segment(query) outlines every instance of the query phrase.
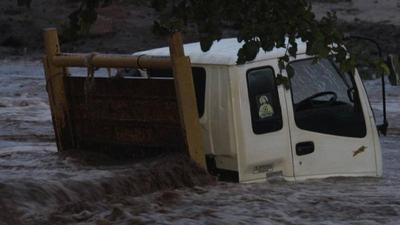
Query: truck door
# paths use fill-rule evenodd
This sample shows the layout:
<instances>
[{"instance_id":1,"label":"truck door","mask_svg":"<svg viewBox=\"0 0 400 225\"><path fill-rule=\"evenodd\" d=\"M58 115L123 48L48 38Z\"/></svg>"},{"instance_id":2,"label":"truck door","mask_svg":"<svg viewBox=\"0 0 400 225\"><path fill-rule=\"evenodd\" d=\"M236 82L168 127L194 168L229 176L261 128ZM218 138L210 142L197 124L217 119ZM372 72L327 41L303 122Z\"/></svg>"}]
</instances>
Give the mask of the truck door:
<instances>
[{"instance_id":1,"label":"truck door","mask_svg":"<svg viewBox=\"0 0 400 225\"><path fill-rule=\"evenodd\" d=\"M251 64L242 71L239 75L241 85L246 84L245 92L238 93L237 98L241 98L240 105L242 108L241 118L235 121L242 121L240 131L243 131L243 145L238 148L238 153L240 182L247 182L259 180L264 180L268 177L275 176L293 177L293 170L291 146L289 139L289 128L285 98L285 88L281 85L276 86L276 75L277 67L265 66L265 64L275 65L276 60L268 62L262 62L258 64ZM241 75L246 73L246 76Z\"/></svg>"},{"instance_id":2,"label":"truck door","mask_svg":"<svg viewBox=\"0 0 400 225\"><path fill-rule=\"evenodd\" d=\"M322 59L313 64L313 59L296 60L290 64L296 73L290 80L291 89L285 92L287 102L295 178L299 179L306 178L320 178L330 176L345 176L376 175L376 165L371 122L368 115L366 100L359 97L360 78L347 74L342 74L332 60Z\"/></svg>"}]
</instances>

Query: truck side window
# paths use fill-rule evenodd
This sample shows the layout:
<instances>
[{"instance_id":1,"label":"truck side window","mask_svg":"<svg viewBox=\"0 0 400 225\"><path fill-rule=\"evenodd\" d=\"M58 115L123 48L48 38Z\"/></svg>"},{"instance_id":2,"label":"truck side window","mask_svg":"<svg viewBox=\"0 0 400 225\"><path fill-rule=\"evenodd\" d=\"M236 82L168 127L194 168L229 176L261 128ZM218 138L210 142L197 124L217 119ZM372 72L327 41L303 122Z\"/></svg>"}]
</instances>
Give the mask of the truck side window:
<instances>
[{"instance_id":1,"label":"truck side window","mask_svg":"<svg viewBox=\"0 0 400 225\"><path fill-rule=\"evenodd\" d=\"M256 134L262 134L277 131L282 129L283 124L282 119L281 108L279 100L278 92L275 83L275 79L274 70L270 67L265 67L261 68L252 69L247 72L247 77L249 97L251 116L253 132Z\"/></svg>"},{"instance_id":2,"label":"truck side window","mask_svg":"<svg viewBox=\"0 0 400 225\"><path fill-rule=\"evenodd\" d=\"M206 78L206 72L204 68L200 67L192 67L193 79L197 104L198 111L199 117L200 119L203 115L205 110L205 98Z\"/></svg>"},{"instance_id":3,"label":"truck side window","mask_svg":"<svg viewBox=\"0 0 400 225\"><path fill-rule=\"evenodd\" d=\"M206 72L204 68L200 67L192 67L193 80L194 84L196 98L199 118L203 116L205 109L205 96L206 76ZM167 69L161 70L157 69L148 69L147 72L148 76L152 77L163 78L171 78L173 77L173 73L171 69Z\"/></svg>"}]
</instances>

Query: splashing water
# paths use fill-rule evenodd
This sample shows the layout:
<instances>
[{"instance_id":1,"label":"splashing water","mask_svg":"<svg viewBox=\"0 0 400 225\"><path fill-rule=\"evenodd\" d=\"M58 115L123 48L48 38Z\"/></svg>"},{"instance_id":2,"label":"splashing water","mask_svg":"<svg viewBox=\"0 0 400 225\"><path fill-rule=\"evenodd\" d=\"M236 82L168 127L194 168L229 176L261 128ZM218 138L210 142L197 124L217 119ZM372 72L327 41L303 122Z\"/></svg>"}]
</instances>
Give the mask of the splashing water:
<instances>
[{"instance_id":1,"label":"splashing water","mask_svg":"<svg viewBox=\"0 0 400 225\"><path fill-rule=\"evenodd\" d=\"M87 153L72 153L62 155L57 153L51 122L51 117L45 91L44 79L40 76L21 74L17 68L26 66L26 70L20 69L20 71L29 71L36 73L40 71L40 63L20 63L24 65L17 65L8 69L18 74L7 74L7 68L0 69L5 75L0 76L0 84L2 88L0 92L0 178L0 224L53 224L57 222L63 224L69 222L82 220L90 214L89 210L99 207L97 203L108 199L123 198L123 196L133 196L165 189L174 189L180 187L191 187L212 182L211 178L206 173L191 162L187 156L178 154L161 156L146 161L134 162L112 162L104 156ZM64 218L60 215L66 213L75 215Z\"/></svg>"},{"instance_id":2,"label":"splashing water","mask_svg":"<svg viewBox=\"0 0 400 225\"><path fill-rule=\"evenodd\" d=\"M57 153L48 106L41 66L39 62L8 62L2 61L0 67L0 225L24 225L91 224L95 225L122 224L260 224L323 224L327 225L338 224L399 224L400 216L400 137L395 135L382 138L384 166L384 177L379 179L373 178L333 178L294 183L275 181L253 184L215 183L183 155L165 155L149 161L119 163L105 160L104 156L91 154L75 153L64 155ZM400 108L398 104L400 100L400 89L389 88L388 101L393 105L388 112L392 123L391 132L399 128ZM367 89L371 90L371 101L374 109L379 109L379 98L375 96L375 90L379 90L379 82L372 81L366 84ZM197 186L203 184L213 184L208 186Z\"/></svg>"}]
</instances>

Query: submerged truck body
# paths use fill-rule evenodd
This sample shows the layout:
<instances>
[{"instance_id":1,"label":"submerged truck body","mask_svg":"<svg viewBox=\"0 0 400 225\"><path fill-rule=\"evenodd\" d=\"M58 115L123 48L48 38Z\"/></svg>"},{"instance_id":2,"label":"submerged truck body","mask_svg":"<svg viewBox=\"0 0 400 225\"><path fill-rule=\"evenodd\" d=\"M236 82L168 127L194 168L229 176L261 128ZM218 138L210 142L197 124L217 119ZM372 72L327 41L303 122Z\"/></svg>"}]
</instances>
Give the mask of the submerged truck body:
<instances>
[{"instance_id":1,"label":"submerged truck body","mask_svg":"<svg viewBox=\"0 0 400 225\"><path fill-rule=\"evenodd\" d=\"M188 152L193 160L221 179L240 182L252 182L263 181L271 177L281 176L288 180L298 180L336 176L382 176L381 148L374 118L363 84L357 72L353 75L340 72L335 63L329 59L321 59L315 64L312 56L305 55L305 44L299 42L298 56L290 62L295 75L289 79L289 88L277 83L278 60L284 53L284 49L275 49L269 53L261 51L253 61L240 65L236 63L238 50L242 45L235 39L225 39L215 43L209 52L202 52L199 43L183 45L174 35L170 40L170 47L139 52L131 56L92 54L65 54L60 51L55 30L47 30L45 34L46 55L44 63L51 108L59 151L82 150L115 152L121 150L129 152L139 148L141 153L152 152L156 154L180 149ZM94 75L94 68L136 68L142 76L137 77L99 78ZM87 77L74 77L68 73L67 67L87 67ZM288 77L283 70L282 76Z\"/></svg>"}]
</instances>

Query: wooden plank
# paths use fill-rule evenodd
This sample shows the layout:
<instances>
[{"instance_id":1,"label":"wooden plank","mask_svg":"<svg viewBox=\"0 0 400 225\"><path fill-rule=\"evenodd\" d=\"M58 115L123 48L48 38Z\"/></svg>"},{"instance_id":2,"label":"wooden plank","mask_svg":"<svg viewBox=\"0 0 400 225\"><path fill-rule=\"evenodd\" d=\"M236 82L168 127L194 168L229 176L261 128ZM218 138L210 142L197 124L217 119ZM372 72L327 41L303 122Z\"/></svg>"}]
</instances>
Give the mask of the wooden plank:
<instances>
[{"instance_id":1,"label":"wooden plank","mask_svg":"<svg viewBox=\"0 0 400 225\"><path fill-rule=\"evenodd\" d=\"M203 168L206 168L204 148L203 146L202 133L199 121L194 86L190 59L184 55L183 43L182 38L180 33L176 32L171 35L169 40L171 57L173 66L175 86L179 111L181 120L181 124L186 143L190 156L197 164Z\"/></svg>"},{"instance_id":2,"label":"wooden plank","mask_svg":"<svg viewBox=\"0 0 400 225\"><path fill-rule=\"evenodd\" d=\"M176 99L176 94L173 79L128 79L130 78L123 79L98 78L94 78L93 84L90 90L88 90L91 96L101 96L114 97L116 98L121 97L125 98L126 97L138 98L145 97L146 99L151 98L163 97L164 98ZM68 77L67 81L70 89L70 94L74 96L82 96L86 95L84 85L85 87L86 77Z\"/></svg>"},{"instance_id":3,"label":"wooden plank","mask_svg":"<svg viewBox=\"0 0 400 225\"><path fill-rule=\"evenodd\" d=\"M155 126L139 125L131 123L113 123L97 121L85 121L87 122L80 121L81 123L76 123L77 139L78 146L82 140L95 140L104 141L106 140L113 143L124 143L127 145L132 145L131 151L133 152L137 149L133 148L138 145L143 146L151 146L155 145L160 146L166 145L167 146L177 145L183 142L181 131L179 126L163 127ZM115 148L113 152L117 153L119 149ZM93 151L97 149L89 149Z\"/></svg>"},{"instance_id":4,"label":"wooden plank","mask_svg":"<svg viewBox=\"0 0 400 225\"><path fill-rule=\"evenodd\" d=\"M86 79L81 77L68 77L69 99L74 120L107 120L124 121L134 120L140 122L146 121L158 123L179 123L179 117L173 80L157 80L117 79L95 78L93 88L86 92L84 86Z\"/></svg>"},{"instance_id":5,"label":"wooden plank","mask_svg":"<svg viewBox=\"0 0 400 225\"><path fill-rule=\"evenodd\" d=\"M146 55L138 56L133 55L113 54L89 53L84 54L80 53L62 53L54 57L53 60L54 65L62 67L86 67L90 66L94 67L115 68L130 68L163 69L167 69L171 68L171 61L170 57L156 56L150 56Z\"/></svg>"},{"instance_id":6,"label":"wooden plank","mask_svg":"<svg viewBox=\"0 0 400 225\"><path fill-rule=\"evenodd\" d=\"M66 98L65 85L65 80L66 72L63 68L55 66L52 62L54 56L60 53L60 50L57 32L56 29L46 29L44 32L44 36L45 56L43 61L46 81L47 89L52 116L55 133L57 142L58 150L63 151L74 147L74 143L72 129L71 124L69 118L69 106Z\"/></svg>"}]
</instances>

